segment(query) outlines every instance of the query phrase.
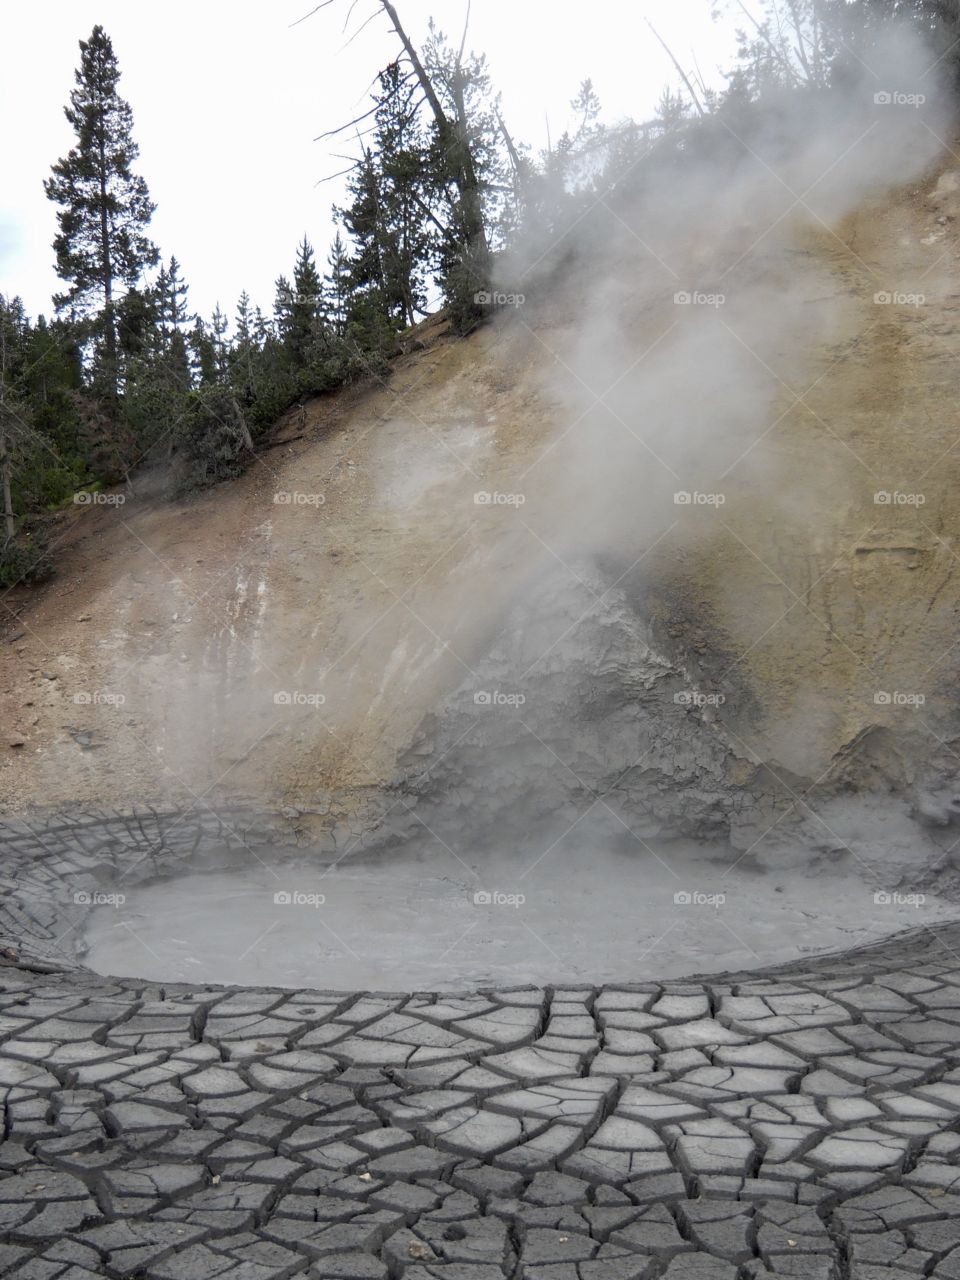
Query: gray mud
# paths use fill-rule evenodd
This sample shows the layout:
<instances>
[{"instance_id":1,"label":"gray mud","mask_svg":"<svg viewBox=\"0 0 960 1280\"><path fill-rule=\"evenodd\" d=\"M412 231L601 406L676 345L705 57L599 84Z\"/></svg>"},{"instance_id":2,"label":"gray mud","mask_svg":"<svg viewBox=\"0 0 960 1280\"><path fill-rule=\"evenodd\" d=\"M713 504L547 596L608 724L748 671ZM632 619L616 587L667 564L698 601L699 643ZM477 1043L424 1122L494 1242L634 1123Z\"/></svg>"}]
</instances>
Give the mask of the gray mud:
<instances>
[{"instance_id":1,"label":"gray mud","mask_svg":"<svg viewBox=\"0 0 960 1280\"><path fill-rule=\"evenodd\" d=\"M946 919L956 908L944 898L885 887L865 864L848 855L767 871L725 849L673 843L620 854L568 845L535 860L516 854L469 864L448 850L398 849L381 859L322 866L313 858L266 851L221 870L194 871L127 886L116 884L126 900L87 910L80 943L84 963L100 973L160 980L366 990L451 990L489 984L642 981L779 963L878 940L899 930Z\"/></svg>"}]
</instances>

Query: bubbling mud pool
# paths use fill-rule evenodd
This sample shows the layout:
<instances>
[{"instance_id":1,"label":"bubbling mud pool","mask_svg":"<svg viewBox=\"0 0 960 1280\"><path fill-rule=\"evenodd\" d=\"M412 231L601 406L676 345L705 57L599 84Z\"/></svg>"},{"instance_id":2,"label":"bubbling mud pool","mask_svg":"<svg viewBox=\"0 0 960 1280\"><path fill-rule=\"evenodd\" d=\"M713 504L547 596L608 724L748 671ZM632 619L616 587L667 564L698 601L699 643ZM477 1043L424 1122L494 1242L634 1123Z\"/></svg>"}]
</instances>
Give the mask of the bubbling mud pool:
<instances>
[{"instance_id":1,"label":"bubbling mud pool","mask_svg":"<svg viewBox=\"0 0 960 1280\"><path fill-rule=\"evenodd\" d=\"M78 945L85 964L102 974L166 981L233 983L299 988L440 991L496 984L637 981L757 967L864 944L912 926L932 925L955 914L955 905L934 895L887 891L855 858L823 860L786 870L763 870L722 850L670 843L637 855L557 847L536 863L502 857L467 863L445 851L401 850L372 859L324 865L308 857L260 850L255 858L232 851L228 868L184 871L101 896L106 904L91 906Z\"/></svg>"}]
</instances>

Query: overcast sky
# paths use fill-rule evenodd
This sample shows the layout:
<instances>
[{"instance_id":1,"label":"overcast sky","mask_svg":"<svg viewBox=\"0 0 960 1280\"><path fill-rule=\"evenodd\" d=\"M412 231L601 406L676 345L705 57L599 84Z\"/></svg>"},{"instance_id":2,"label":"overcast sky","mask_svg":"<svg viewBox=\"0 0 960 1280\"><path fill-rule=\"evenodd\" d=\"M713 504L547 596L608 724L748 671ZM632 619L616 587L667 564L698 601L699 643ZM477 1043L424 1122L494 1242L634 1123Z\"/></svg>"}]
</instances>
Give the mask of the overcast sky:
<instances>
[{"instance_id":1,"label":"overcast sky","mask_svg":"<svg viewBox=\"0 0 960 1280\"><path fill-rule=\"evenodd\" d=\"M317 135L359 114L369 103L366 90L377 71L395 55L396 40L382 14L344 48L378 3L359 0L348 33L342 31L348 0L293 26L313 5L310 0L168 0L161 7L121 0L42 0L33 4L4 6L0 21L5 57L0 86L0 118L4 123L2 187L0 191L0 293L22 296L31 314L50 313L50 296L60 286L53 269L54 210L41 186L53 163L74 141L63 112L79 60L78 44L99 21L112 38L121 69L120 93L132 104L142 172L157 206L151 232L164 257L177 255L191 289L189 307L208 315L218 300L231 317L242 288L269 311L276 275L290 271L297 241L306 233L324 262L332 235L330 205L343 194L339 183L317 181L344 167ZM734 48L732 22L720 27L709 18L713 0L593 0L588 6L558 5L552 0L473 0L469 45L487 55L511 133L539 150L546 142L546 120L555 139L571 121L569 103L583 78L592 77L607 120L649 117L664 85L677 86L677 75L645 23L647 16L689 70L697 62L707 83L721 84L718 66L729 66ZM430 14L459 39L467 0L397 0L397 9L414 39L423 41Z\"/></svg>"}]
</instances>

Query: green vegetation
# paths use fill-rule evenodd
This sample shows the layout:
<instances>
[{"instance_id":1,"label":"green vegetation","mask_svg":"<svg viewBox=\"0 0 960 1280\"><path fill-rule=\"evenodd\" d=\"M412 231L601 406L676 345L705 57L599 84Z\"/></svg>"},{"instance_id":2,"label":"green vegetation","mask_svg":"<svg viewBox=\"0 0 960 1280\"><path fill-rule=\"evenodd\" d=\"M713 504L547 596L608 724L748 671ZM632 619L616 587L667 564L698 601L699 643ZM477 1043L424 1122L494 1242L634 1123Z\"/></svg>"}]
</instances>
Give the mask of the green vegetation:
<instances>
[{"instance_id":1,"label":"green vegetation","mask_svg":"<svg viewBox=\"0 0 960 1280\"><path fill-rule=\"evenodd\" d=\"M208 320L190 313L188 286L175 256L164 262L148 234L153 208L145 179L137 174L133 111L119 93L120 69L108 34L98 25L84 43L66 114L75 135L74 147L54 164L44 188L58 208L54 257L65 290L55 298L55 318L30 320L20 300L0 295L0 585L37 580L52 568L46 525L76 492L122 482L145 463L165 470L171 495L205 487L242 473L286 408L362 377L386 377L401 334L421 319L439 294L456 332L465 334L491 314L484 300L503 252L533 234L554 238L595 200L650 157L678 157L715 144L720 122L737 119L785 90L827 94L893 19L918 27L954 71L960 49L960 4L955 0L766 0L766 19L749 23L741 34L738 58L720 94L682 76L682 91L665 90L653 121L604 125L593 84L585 80L572 104L579 124L537 158L508 134L484 59L457 48L433 24L424 49L415 51L388 0L379 0L403 47L400 57L379 73L370 108L332 133L360 128L344 206L335 210L338 229L324 272L306 235L298 246L289 276L278 277L272 315L265 316L243 291L231 322L219 307Z\"/></svg>"}]
</instances>

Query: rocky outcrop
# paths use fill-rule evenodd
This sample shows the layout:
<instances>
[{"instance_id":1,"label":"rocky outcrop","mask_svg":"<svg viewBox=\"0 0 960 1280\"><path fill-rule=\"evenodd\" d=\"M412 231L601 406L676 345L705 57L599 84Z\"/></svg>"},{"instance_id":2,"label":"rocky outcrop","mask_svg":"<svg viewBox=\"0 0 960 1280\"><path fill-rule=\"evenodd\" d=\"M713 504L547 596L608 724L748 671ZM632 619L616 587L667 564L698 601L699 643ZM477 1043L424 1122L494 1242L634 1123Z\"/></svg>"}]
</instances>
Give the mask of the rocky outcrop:
<instances>
[{"instance_id":1,"label":"rocky outcrop","mask_svg":"<svg viewBox=\"0 0 960 1280\"><path fill-rule=\"evenodd\" d=\"M436 832L469 828L481 846L549 839L592 812L593 827L644 839L678 836L744 842L788 807L791 795L769 768L745 755L723 729L723 694L700 679L694 670L653 642L650 623L639 614L622 587L609 584L595 565L577 564L578 585L571 587L568 574L552 573L523 585L508 610L496 640L472 673L427 717L415 742L400 759L398 791L419 803L418 815Z\"/></svg>"}]
</instances>

